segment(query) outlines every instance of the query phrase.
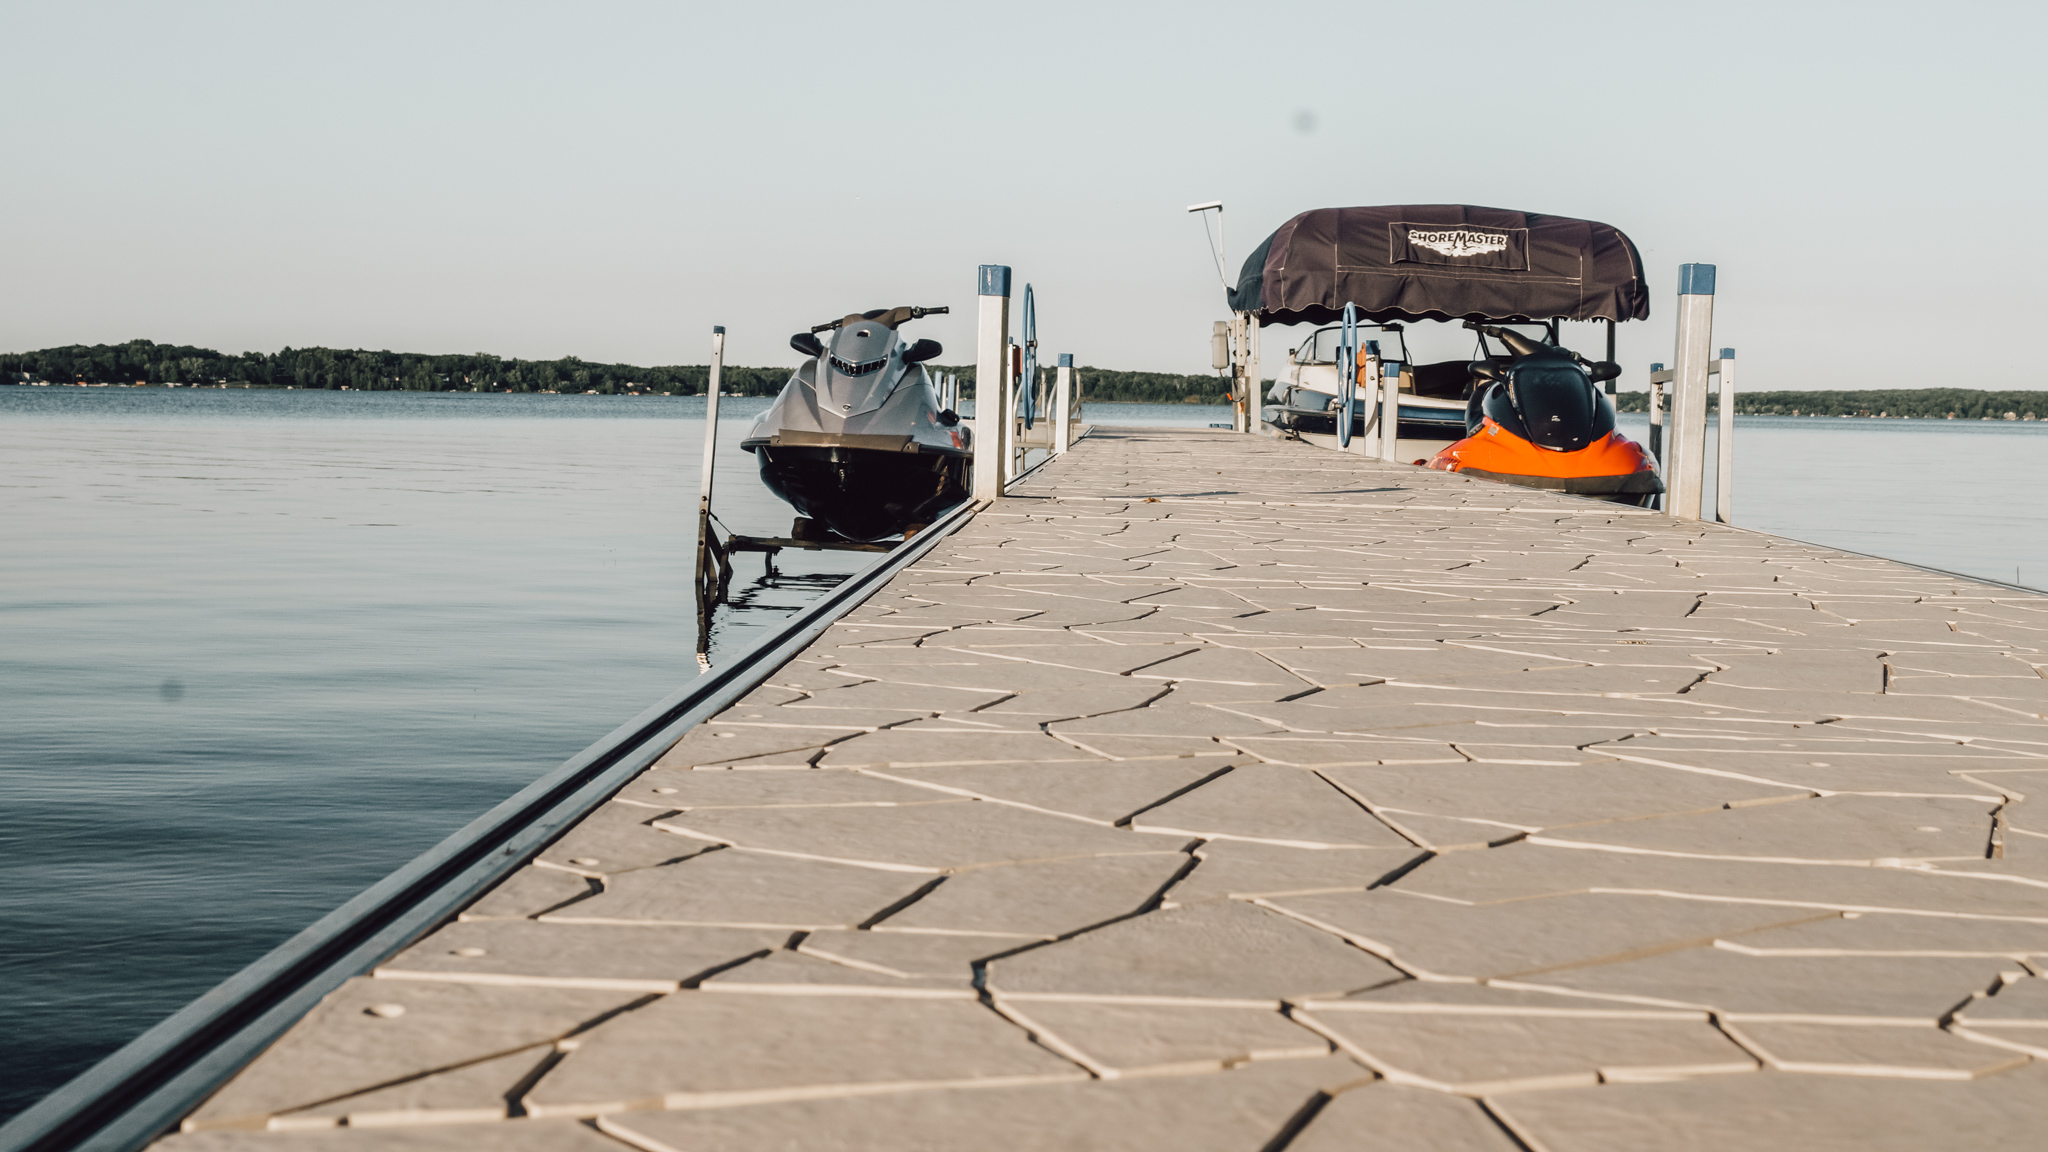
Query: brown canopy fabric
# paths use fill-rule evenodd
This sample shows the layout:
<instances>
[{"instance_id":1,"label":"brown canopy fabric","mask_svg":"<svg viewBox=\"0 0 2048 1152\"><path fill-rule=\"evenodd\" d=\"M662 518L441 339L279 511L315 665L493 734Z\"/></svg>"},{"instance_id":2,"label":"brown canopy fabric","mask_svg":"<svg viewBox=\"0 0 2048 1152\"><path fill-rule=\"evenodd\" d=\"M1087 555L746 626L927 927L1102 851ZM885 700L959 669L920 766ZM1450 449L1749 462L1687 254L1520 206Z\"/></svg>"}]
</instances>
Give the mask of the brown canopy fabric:
<instances>
[{"instance_id":1,"label":"brown canopy fabric","mask_svg":"<svg viewBox=\"0 0 2048 1152\"><path fill-rule=\"evenodd\" d=\"M1251 254L1228 298L1233 310L1255 312L1261 325L1340 321L1346 302L1355 303L1362 321L1475 319L1494 322L1550 320L1646 319L1650 312L1640 256L1631 241L1613 226L1589 221L1467 205L1400 205L1310 210L1290 219Z\"/></svg>"}]
</instances>

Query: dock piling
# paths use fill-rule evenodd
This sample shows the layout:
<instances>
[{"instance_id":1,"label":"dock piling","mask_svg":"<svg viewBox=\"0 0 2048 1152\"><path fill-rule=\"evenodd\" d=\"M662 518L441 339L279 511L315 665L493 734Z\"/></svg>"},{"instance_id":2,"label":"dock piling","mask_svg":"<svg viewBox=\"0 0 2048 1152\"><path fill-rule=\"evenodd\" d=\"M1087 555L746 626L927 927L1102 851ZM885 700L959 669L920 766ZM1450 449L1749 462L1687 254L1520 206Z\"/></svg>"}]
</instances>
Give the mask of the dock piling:
<instances>
[{"instance_id":1,"label":"dock piling","mask_svg":"<svg viewBox=\"0 0 2048 1152\"><path fill-rule=\"evenodd\" d=\"M978 271L979 314L978 318L976 368L977 411L974 420L973 495L976 500L991 501L1001 495L1010 451L1009 374L1009 307L1011 267L1000 265L981 265Z\"/></svg>"},{"instance_id":2,"label":"dock piling","mask_svg":"<svg viewBox=\"0 0 2048 1152\"><path fill-rule=\"evenodd\" d=\"M1706 408L1710 377L1717 378L1714 388L1719 400L1715 520L1731 522L1735 404L1734 349L1722 348L1718 357L1709 358L1715 285L1715 265L1689 264L1681 266L1676 360L1671 368L1652 362L1649 377L1649 447L1664 472L1667 489L1661 506L1668 514L1685 519L1704 519ZM1662 393L1666 383L1671 385L1670 417L1666 428Z\"/></svg>"},{"instance_id":3,"label":"dock piling","mask_svg":"<svg viewBox=\"0 0 2048 1152\"><path fill-rule=\"evenodd\" d=\"M1060 353L1057 360L1053 405L1054 431L1052 449L1054 455L1063 454L1071 445L1073 421L1073 355Z\"/></svg>"},{"instance_id":4,"label":"dock piling","mask_svg":"<svg viewBox=\"0 0 2048 1152\"><path fill-rule=\"evenodd\" d=\"M1724 524L1732 522L1732 500L1734 420L1736 401L1735 368L1735 349L1723 348L1711 367L1718 379L1717 394L1718 398L1717 493L1716 507L1717 519Z\"/></svg>"},{"instance_id":5,"label":"dock piling","mask_svg":"<svg viewBox=\"0 0 2048 1152\"><path fill-rule=\"evenodd\" d=\"M1686 520L1701 518L1704 488L1706 408L1715 286L1716 265L1687 263L1680 268L1678 322L1674 356L1670 466L1667 473L1667 511Z\"/></svg>"}]
</instances>

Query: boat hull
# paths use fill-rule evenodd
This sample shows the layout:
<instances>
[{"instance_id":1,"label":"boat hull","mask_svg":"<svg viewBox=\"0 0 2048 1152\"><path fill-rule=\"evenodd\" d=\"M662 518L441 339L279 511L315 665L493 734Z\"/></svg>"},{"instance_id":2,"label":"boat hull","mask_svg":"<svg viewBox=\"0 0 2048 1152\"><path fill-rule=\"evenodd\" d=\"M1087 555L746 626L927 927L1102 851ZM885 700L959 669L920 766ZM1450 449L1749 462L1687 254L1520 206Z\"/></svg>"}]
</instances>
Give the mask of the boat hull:
<instances>
[{"instance_id":1,"label":"boat hull","mask_svg":"<svg viewBox=\"0 0 2048 1152\"><path fill-rule=\"evenodd\" d=\"M902 535L907 530L933 521L941 512L967 499L967 470L971 457L963 454L895 451L843 446L778 446L763 444L755 452L765 486L803 515L848 540L866 542Z\"/></svg>"}]
</instances>

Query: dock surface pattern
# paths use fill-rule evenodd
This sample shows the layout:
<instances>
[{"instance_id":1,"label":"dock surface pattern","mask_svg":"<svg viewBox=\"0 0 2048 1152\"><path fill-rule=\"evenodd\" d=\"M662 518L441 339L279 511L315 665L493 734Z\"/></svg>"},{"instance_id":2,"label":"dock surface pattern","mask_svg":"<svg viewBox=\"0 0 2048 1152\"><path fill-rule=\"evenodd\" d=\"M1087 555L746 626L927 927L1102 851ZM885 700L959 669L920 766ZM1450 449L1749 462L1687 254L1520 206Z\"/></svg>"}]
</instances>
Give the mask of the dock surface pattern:
<instances>
[{"instance_id":1,"label":"dock surface pattern","mask_svg":"<svg viewBox=\"0 0 2048 1152\"><path fill-rule=\"evenodd\" d=\"M386 1149L1418 1149L1450 1151L2039 1147L2048 1101L2048 813L2027 797L2048 788L2048 599L1766 536L1238 434L1100 431L974 520L455 921L333 996L157 1146L163 1152Z\"/></svg>"}]
</instances>

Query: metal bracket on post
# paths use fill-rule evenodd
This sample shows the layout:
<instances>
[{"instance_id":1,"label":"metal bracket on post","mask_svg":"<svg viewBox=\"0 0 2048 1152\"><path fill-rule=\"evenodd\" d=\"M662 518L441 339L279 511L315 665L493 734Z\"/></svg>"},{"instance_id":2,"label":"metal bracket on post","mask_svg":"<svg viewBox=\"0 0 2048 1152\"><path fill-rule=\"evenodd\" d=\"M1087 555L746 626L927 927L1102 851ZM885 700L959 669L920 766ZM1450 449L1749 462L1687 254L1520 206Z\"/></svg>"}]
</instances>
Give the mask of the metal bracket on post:
<instances>
[{"instance_id":1,"label":"metal bracket on post","mask_svg":"<svg viewBox=\"0 0 2048 1152\"><path fill-rule=\"evenodd\" d=\"M1251 407L1253 402L1252 387L1249 382L1250 338L1248 331L1256 327L1255 317L1249 312L1233 312L1230 330L1232 355L1231 364L1231 390L1233 430L1237 432L1252 432Z\"/></svg>"},{"instance_id":2,"label":"metal bracket on post","mask_svg":"<svg viewBox=\"0 0 2048 1152\"><path fill-rule=\"evenodd\" d=\"M1352 439L1352 423L1357 408L1356 397L1359 374L1358 355L1358 330L1355 304L1347 302L1343 312L1336 357L1338 378L1336 398L1337 402L1335 430L1339 451L1348 450Z\"/></svg>"},{"instance_id":3,"label":"metal bracket on post","mask_svg":"<svg viewBox=\"0 0 2048 1152\"><path fill-rule=\"evenodd\" d=\"M973 495L976 500L991 501L1001 496L1006 462L1010 451L1007 410L1009 390L1008 336L1011 268L999 265L981 265L978 272L979 311L976 350L976 415L974 419Z\"/></svg>"},{"instance_id":4,"label":"metal bracket on post","mask_svg":"<svg viewBox=\"0 0 2048 1152\"><path fill-rule=\"evenodd\" d=\"M1259 433L1262 422L1262 409L1264 397L1260 366L1260 328L1256 313L1248 313L1244 338L1246 346L1245 360L1246 364L1247 399L1244 431L1248 433Z\"/></svg>"},{"instance_id":5,"label":"metal bracket on post","mask_svg":"<svg viewBox=\"0 0 2048 1152\"><path fill-rule=\"evenodd\" d=\"M1357 391L1357 406L1361 416L1360 431L1351 450L1362 457L1376 460L1380 455L1380 377L1376 372L1362 376Z\"/></svg>"},{"instance_id":6,"label":"metal bracket on post","mask_svg":"<svg viewBox=\"0 0 2048 1152\"><path fill-rule=\"evenodd\" d=\"M1026 449L1020 442L1020 419L1018 413L1018 396L1022 374L1023 350L1015 338L1010 338L1007 347L1005 382L1001 397L1001 410L1003 421L1006 453L1001 483L1004 490L1022 471L1022 459Z\"/></svg>"},{"instance_id":7,"label":"metal bracket on post","mask_svg":"<svg viewBox=\"0 0 2048 1152\"><path fill-rule=\"evenodd\" d=\"M1678 320L1673 369L1672 425L1670 431L1670 466L1667 473L1667 511L1676 517L1696 520L1701 517L1704 491L1707 378L1709 371L1716 268L1710 264L1687 264L1680 267Z\"/></svg>"},{"instance_id":8,"label":"metal bracket on post","mask_svg":"<svg viewBox=\"0 0 2048 1152\"><path fill-rule=\"evenodd\" d=\"M1650 365L1649 380L1649 391L1647 395L1649 428L1649 449L1660 470L1668 473L1668 466L1665 452L1664 387L1671 379L1673 374L1662 362L1654 362Z\"/></svg>"},{"instance_id":9,"label":"metal bracket on post","mask_svg":"<svg viewBox=\"0 0 2048 1152\"><path fill-rule=\"evenodd\" d=\"M1056 455L1064 453L1070 445L1072 432L1073 358L1071 354L1058 354L1054 395L1052 407L1054 431L1052 451Z\"/></svg>"}]
</instances>

